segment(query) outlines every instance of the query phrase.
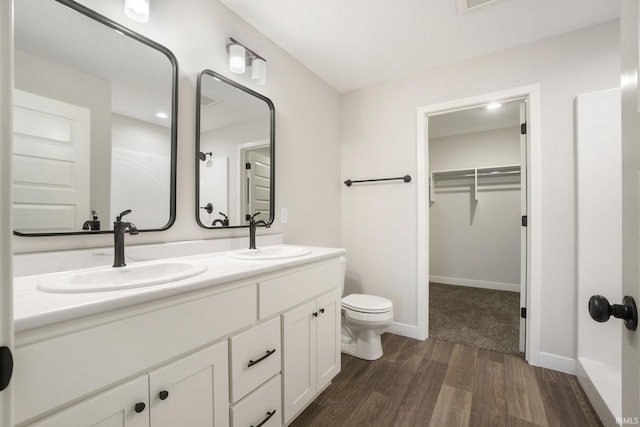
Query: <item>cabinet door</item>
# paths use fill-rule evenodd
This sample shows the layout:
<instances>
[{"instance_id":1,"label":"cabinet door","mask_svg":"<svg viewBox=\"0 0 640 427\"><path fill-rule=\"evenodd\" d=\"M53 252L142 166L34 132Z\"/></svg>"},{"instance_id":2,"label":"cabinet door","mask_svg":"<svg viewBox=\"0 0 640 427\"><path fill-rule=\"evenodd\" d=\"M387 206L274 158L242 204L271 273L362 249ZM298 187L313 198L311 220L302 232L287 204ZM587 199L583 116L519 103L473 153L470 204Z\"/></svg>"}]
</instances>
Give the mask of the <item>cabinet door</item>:
<instances>
[{"instance_id":1,"label":"cabinet door","mask_svg":"<svg viewBox=\"0 0 640 427\"><path fill-rule=\"evenodd\" d=\"M317 381L317 390L321 390L330 383L330 382L340 370L341 366L341 352L339 340L341 332L340 327L341 316L338 296L337 292L333 292L317 299L318 315L316 322L316 331L317 353L316 363Z\"/></svg>"},{"instance_id":2,"label":"cabinet door","mask_svg":"<svg viewBox=\"0 0 640 427\"><path fill-rule=\"evenodd\" d=\"M148 381L147 376L144 375L136 379L122 385L113 388L33 424L36 427L61 427L84 426L107 427L149 427Z\"/></svg>"},{"instance_id":3,"label":"cabinet door","mask_svg":"<svg viewBox=\"0 0 640 427\"><path fill-rule=\"evenodd\" d=\"M316 319L313 315L316 311L316 302L312 301L282 315L283 323L283 368L284 402L284 420L286 424L312 400L316 392L316 354L315 323Z\"/></svg>"},{"instance_id":4,"label":"cabinet door","mask_svg":"<svg viewBox=\"0 0 640 427\"><path fill-rule=\"evenodd\" d=\"M188 427L229 426L229 395L227 342L225 341L172 363L149 374L149 383L151 414L151 425L155 427L173 427L177 426Z\"/></svg>"}]
</instances>

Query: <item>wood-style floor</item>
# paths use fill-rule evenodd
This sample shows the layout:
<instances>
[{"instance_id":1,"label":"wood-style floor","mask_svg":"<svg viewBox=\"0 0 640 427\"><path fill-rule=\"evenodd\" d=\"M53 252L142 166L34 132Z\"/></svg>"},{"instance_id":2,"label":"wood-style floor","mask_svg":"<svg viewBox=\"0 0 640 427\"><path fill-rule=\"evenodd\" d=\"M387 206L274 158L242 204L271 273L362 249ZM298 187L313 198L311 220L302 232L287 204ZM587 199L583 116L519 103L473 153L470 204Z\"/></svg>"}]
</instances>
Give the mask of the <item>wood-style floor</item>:
<instances>
[{"instance_id":1,"label":"wood-style floor","mask_svg":"<svg viewBox=\"0 0 640 427\"><path fill-rule=\"evenodd\" d=\"M544 426L581 427L602 426L574 376L528 365L523 358L432 339L420 341L385 333L383 337L384 358L370 362L342 354L342 369L333 382L290 426L297 427L324 426L425 426L444 427L467 426Z\"/></svg>"}]
</instances>

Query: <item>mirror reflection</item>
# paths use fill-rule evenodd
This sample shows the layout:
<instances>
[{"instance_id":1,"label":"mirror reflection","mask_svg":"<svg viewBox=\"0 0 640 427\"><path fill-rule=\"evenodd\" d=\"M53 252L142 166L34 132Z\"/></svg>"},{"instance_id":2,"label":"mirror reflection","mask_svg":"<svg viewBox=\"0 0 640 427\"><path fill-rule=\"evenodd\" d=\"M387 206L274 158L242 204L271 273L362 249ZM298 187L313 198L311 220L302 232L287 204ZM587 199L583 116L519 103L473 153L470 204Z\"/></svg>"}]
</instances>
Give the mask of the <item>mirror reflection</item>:
<instances>
[{"instance_id":1,"label":"mirror reflection","mask_svg":"<svg viewBox=\"0 0 640 427\"><path fill-rule=\"evenodd\" d=\"M15 64L13 176L14 186L14 233L21 235L42 235L111 232L114 219L120 212L130 209L129 219L141 231L161 230L171 226L175 218L175 175L177 64L173 55L165 48L74 2L65 0L21 0L15 2Z\"/></svg>"},{"instance_id":2,"label":"mirror reflection","mask_svg":"<svg viewBox=\"0 0 640 427\"><path fill-rule=\"evenodd\" d=\"M197 135L196 170L197 194L196 219L201 226L207 228L241 227L249 225L248 216L260 212L254 219L273 222L274 198L274 107L269 99L210 70L205 70L199 75L197 101Z\"/></svg>"}]
</instances>

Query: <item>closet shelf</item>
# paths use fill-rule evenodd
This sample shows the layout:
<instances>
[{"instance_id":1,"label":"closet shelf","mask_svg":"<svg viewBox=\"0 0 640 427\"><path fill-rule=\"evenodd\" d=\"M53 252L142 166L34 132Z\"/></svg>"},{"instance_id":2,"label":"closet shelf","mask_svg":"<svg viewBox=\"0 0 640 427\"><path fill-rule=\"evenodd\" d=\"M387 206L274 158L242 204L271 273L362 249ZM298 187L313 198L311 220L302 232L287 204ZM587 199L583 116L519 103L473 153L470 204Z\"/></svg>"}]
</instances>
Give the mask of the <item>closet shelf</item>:
<instances>
[{"instance_id":1,"label":"closet shelf","mask_svg":"<svg viewBox=\"0 0 640 427\"><path fill-rule=\"evenodd\" d=\"M520 180L521 167L518 163L517 165L504 165L485 167L446 170L432 171L430 175L430 201L435 201L435 188L438 184L438 181L453 180L458 180L473 179L473 184L475 196L475 200L478 200L478 182L479 178L484 179L488 179L502 177L518 177L518 183Z\"/></svg>"}]
</instances>

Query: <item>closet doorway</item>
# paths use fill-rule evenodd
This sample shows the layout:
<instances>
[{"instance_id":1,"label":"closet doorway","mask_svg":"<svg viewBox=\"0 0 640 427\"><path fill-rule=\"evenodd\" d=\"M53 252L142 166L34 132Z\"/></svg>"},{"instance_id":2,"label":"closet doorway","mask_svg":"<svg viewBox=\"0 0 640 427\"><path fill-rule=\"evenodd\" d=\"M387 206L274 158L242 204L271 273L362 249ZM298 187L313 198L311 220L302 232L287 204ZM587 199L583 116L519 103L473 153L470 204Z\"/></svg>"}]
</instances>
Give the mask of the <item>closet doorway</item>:
<instances>
[{"instance_id":1,"label":"closet doorway","mask_svg":"<svg viewBox=\"0 0 640 427\"><path fill-rule=\"evenodd\" d=\"M430 122L439 115L476 108L494 102L507 103L513 101L525 101L526 129L526 159L521 159L520 175L526 179L525 189L521 194L526 207L527 227L521 227L521 245L520 284L521 308L526 309L526 318L520 320L519 350L524 349L524 357L531 365L540 366L545 356L540 349L541 333L542 227L542 186L541 115L540 84L523 86L425 106L417 108L417 252L417 291L416 295L417 323L416 339L425 339L429 337L429 320L430 236L430 181L431 175L429 146ZM480 190L477 209L481 208L482 196L487 195ZM472 204L469 202L467 215L471 215Z\"/></svg>"},{"instance_id":2,"label":"closet doorway","mask_svg":"<svg viewBox=\"0 0 640 427\"><path fill-rule=\"evenodd\" d=\"M474 347L516 355L525 350L525 326L520 307L525 307L526 281L526 207L526 102L523 98L479 105L429 116L429 259L430 275L429 336Z\"/></svg>"}]
</instances>

